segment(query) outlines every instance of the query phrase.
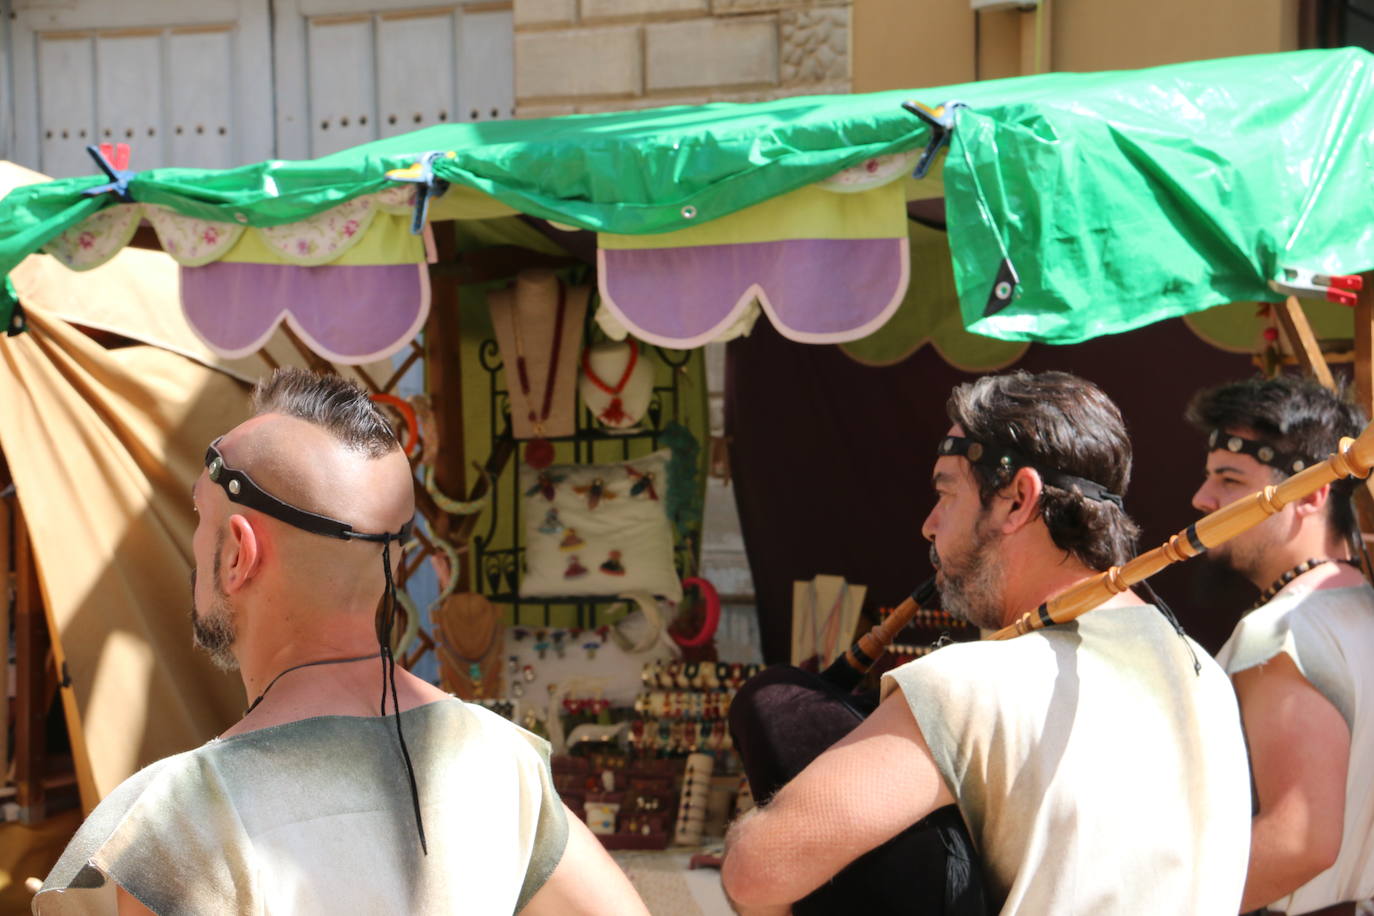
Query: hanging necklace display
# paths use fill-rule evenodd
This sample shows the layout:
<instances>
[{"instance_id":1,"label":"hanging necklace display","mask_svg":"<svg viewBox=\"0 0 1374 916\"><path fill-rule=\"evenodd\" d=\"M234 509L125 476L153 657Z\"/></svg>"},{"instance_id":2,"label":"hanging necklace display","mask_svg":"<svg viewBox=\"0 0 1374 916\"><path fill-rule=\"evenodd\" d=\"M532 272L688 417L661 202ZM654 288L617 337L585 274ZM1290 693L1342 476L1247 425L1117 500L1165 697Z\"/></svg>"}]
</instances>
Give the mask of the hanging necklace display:
<instances>
[{"instance_id":1,"label":"hanging necklace display","mask_svg":"<svg viewBox=\"0 0 1374 916\"><path fill-rule=\"evenodd\" d=\"M474 593L460 593L452 596L433 612L433 627L440 661L441 687L463 699L480 699L502 696L504 629L501 625L501 611L484 597Z\"/></svg>"},{"instance_id":2,"label":"hanging necklace display","mask_svg":"<svg viewBox=\"0 0 1374 916\"><path fill-rule=\"evenodd\" d=\"M584 286L571 286L551 270L523 270L510 287L490 291L487 296L492 328L504 367L511 434L517 440L530 440L524 455L526 462L537 468L546 468L555 460L551 440L574 434L576 426L576 384L582 339L581 331L590 289Z\"/></svg>"},{"instance_id":3,"label":"hanging necklace display","mask_svg":"<svg viewBox=\"0 0 1374 916\"><path fill-rule=\"evenodd\" d=\"M637 341L630 339L624 342L606 343L586 348L582 354L579 392L583 402L599 423L610 430L631 430L637 426L647 410L652 399L655 373L654 365L648 354L642 351Z\"/></svg>"},{"instance_id":4,"label":"hanging necklace display","mask_svg":"<svg viewBox=\"0 0 1374 916\"><path fill-rule=\"evenodd\" d=\"M566 315L567 292L564 284L560 278L557 282L558 297L554 328L543 393L539 410L536 414L525 353L523 329L518 307L512 310L512 325L517 355L517 376L521 392L529 408L528 416L535 438L525 447L525 462L538 470L552 465L554 454L553 447L545 437L545 423L550 415L554 390L557 379L556 369L561 348L564 322Z\"/></svg>"}]
</instances>

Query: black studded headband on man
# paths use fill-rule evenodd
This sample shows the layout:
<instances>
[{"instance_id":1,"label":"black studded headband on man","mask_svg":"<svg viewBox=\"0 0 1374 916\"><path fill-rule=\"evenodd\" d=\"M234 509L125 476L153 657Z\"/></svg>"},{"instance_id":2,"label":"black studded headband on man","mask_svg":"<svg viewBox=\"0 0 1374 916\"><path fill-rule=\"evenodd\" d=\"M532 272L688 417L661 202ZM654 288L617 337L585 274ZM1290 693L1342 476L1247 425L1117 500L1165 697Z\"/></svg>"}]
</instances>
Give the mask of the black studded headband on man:
<instances>
[{"instance_id":1,"label":"black studded headband on man","mask_svg":"<svg viewBox=\"0 0 1374 916\"><path fill-rule=\"evenodd\" d=\"M1089 499L1110 503L1118 507L1123 507L1123 497L1097 482L1056 470L1043 467L1012 447L985 443L971 438L955 436L947 436L941 440L937 451L940 456L961 456L974 464L981 464L990 468L1012 471L1024 467L1034 469L1046 484L1072 492L1076 490Z\"/></svg>"},{"instance_id":2,"label":"black studded headband on man","mask_svg":"<svg viewBox=\"0 0 1374 916\"><path fill-rule=\"evenodd\" d=\"M357 532L347 523L293 506L266 492L244 471L227 466L218 448L222 436L206 447L205 464L209 479L221 487L230 501L253 509L291 526L315 534L345 540L360 540L384 543L394 541L404 543L410 536L413 523L406 523L399 531L392 533L369 533Z\"/></svg>"},{"instance_id":3,"label":"black studded headband on man","mask_svg":"<svg viewBox=\"0 0 1374 916\"><path fill-rule=\"evenodd\" d=\"M1219 429L1213 429L1208 436L1208 450L1223 450L1235 453L1249 455L1259 462L1287 474L1293 474L1321 461L1323 456L1304 456L1281 452L1277 447L1261 439L1245 437Z\"/></svg>"}]
</instances>

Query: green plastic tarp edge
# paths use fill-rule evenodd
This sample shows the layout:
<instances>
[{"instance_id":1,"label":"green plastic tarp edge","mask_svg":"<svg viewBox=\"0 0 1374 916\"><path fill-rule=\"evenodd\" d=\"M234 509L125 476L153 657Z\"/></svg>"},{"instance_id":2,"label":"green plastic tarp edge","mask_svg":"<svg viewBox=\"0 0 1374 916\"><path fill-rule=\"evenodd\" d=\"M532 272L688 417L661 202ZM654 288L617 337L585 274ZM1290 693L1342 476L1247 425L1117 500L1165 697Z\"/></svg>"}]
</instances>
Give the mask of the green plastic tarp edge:
<instances>
[{"instance_id":1,"label":"green plastic tarp edge","mask_svg":"<svg viewBox=\"0 0 1374 916\"><path fill-rule=\"evenodd\" d=\"M1374 268L1374 56L1358 48L1201 62L1138 72L1132 80L1104 73L1099 86L1081 78L1072 97L1029 105L1013 100L960 112L945 165L948 235L965 327L999 339L1069 344L1238 301L1278 301L1284 297L1268 285L1287 266L1329 274L1358 274ZM1004 257L1010 259L1020 281L1017 298L999 311L988 312L990 294Z\"/></svg>"},{"instance_id":2,"label":"green plastic tarp edge","mask_svg":"<svg viewBox=\"0 0 1374 916\"><path fill-rule=\"evenodd\" d=\"M848 96L791 98L750 105L719 104L533 120L438 126L304 162L270 161L228 170L158 169L138 174L130 184L134 198L195 217L264 227L303 219L342 201L389 186L385 171L408 166L427 152L454 152L434 163L437 176L478 189L527 214L602 232L629 235L667 232L720 217L814 182L871 156L920 147L930 133L900 102L966 100L945 165L949 240L964 321L971 331L1002 339L1070 343L1238 299L1278 299L1265 285L1282 263L1307 257L1299 266L1354 272L1374 266L1368 180L1353 188L1346 173L1372 157L1370 135L1349 126L1369 123L1371 55L1355 48L1208 61L1122 73L1041 75L950 87ZM114 198L80 196L105 180L87 176L18 189L0 204L0 269L4 270ZM1321 138L1326 145L1298 165L1315 168L1310 194L1301 174L1273 193L1245 171L1288 160L1271 149L1293 139ZM983 314L995 266L1008 256L1021 276L1018 296L1001 313ZM1233 185L1206 174L1172 175L1178 164L1213 166L1244 193L1225 195ZM1120 231L1118 212L1135 204L1141 223ZM1231 101L1219 115L1198 102L1198 92ZM1217 123L1240 130L1231 145L1214 143ZM1267 200L1280 217L1257 220L1256 202ZM1342 221L1331 214L1353 200L1356 216ZM1300 211L1301 233L1289 225Z\"/></svg>"}]
</instances>

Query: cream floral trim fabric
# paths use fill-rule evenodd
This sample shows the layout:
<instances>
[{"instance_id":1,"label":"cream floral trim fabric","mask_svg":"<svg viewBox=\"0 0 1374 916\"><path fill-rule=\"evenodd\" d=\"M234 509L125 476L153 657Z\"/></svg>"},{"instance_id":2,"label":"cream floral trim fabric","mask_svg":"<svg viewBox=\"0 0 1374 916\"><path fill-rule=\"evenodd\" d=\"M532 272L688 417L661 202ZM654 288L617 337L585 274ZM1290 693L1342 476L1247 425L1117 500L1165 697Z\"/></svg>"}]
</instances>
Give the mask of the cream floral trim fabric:
<instances>
[{"instance_id":1,"label":"cream floral trim fabric","mask_svg":"<svg viewBox=\"0 0 1374 916\"><path fill-rule=\"evenodd\" d=\"M183 266L200 266L219 259L236 243L244 230L242 225L202 220L184 216L160 205L144 204L143 215L153 227L164 250Z\"/></svg>"},{"instance_id":2,"label":"cream floral trim fabric","mask_svg":"<svg viewBox=\"0 0 1374 916\"><path fill-rule=\"evenodd\" d=\"M823 189L843 193L852 193L870 190L904 177L911 172L922 151L915 150L873 157L830 176L816 184Z\"/></svg>"},{"instance_id":3,"label":"cream floral trim fabric","mask_svg":"<svg viewBox=\"0 0 1374 916\"><path fill-rule=\"evenodd\" d=\"M362 239L377 212L408 213L413 205L414 187L400 184L374 194L355 198L305 220L274 227L250 228L234 223L210 221L186 216L160 205L136 203L106 207L47 243L44 250L73 270L88 270L102 265L129 243L142 220L153 226L163 249L179 263L187 267L201 266L222 258L235 245L245 231L255 232L284 262L308 267L331 263Z\"/></svg>"},{"instance_id":4,"label":"cream floral trim fabric","mask_svg":"<svg viewBox=\"0 0 1374 916\"><path fill-rule=\"evenodd\" d=\"M118 204L100 210L76 226L49 241L44 249L70 268L76 270L88 270L99 266L110 259L132 239L142 217L142 204Z\"/></svg>"}]
</instances>

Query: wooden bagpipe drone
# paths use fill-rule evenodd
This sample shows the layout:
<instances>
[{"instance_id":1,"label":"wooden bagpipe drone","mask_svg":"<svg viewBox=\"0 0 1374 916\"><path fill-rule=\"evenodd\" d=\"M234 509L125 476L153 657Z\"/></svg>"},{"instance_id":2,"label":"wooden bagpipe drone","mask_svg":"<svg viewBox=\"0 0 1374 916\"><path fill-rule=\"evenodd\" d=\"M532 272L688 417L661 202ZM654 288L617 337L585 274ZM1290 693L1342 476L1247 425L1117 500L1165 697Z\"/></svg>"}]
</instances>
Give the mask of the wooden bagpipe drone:
<instances>
[{"instance_id":1,"label":"wooden bagpipe drone","mask_svg":"<svg viewBox=\"0 0 1374 916\"><path fill-rule=\"evenodd\" d=\"M773 666L743 685L729 709L730 729L755 798L764 803L816 757L859 725L876 706L875 692L854 692L861 679L923 607L933 607L937 591L934 578L926 582L819 675L791 666ZM835 878L792 906L797 915L861 912L907 912L967 916L994 912L983 883L981 862L956 806L940 809L847 866ZM990 636L1005 639L1071 621L1176 562L1191 558L1248 530L1288 505L1341 478L1366 478L1374 464L1374 427L1373 423L1356 439L1342 439L1339 450L1327 459L1205 516L1156 548L1080 582Z\"/></svg>"}]
</instances>

